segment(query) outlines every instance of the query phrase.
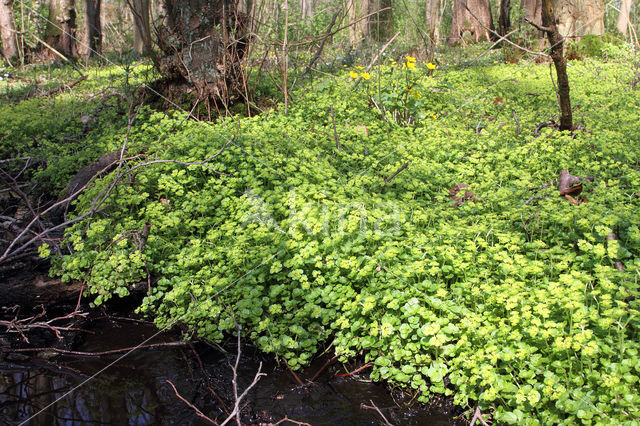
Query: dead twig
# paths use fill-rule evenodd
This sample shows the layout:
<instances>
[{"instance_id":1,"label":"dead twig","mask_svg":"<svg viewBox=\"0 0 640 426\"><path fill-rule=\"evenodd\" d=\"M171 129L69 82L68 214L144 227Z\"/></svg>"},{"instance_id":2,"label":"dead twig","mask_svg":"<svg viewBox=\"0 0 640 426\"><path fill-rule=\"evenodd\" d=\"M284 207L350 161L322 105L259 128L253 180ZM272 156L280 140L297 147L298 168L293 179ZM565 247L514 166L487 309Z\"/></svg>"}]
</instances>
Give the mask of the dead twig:
<instances>
[{"instance_id":1,"label":"dead twig","mask_svg":"<svg viewBox=\"0 0 640 426\"><path fill-rule=\"evenodd\" d=\"M284 418L275 423L270 424L269 426L277 426L286 422L292 423L296 425L303 426L311 426L309 423L301 422L293 420L288 418L288 416L285 416Z\"/></svg>"},{"instance_id":2,"label":"dead twig","mask_svg":"<svg viewBox=\"0 0 640 426\"><path fill-rule=\"evenodd\" d=\"M409 163L410 162L406 162L390 176L384 180L386 185L388 183L394 178L401 172L408 167Z\"/></svg>"},{"instance_id":3,"label":"dead twig","mask_svg":"<svg viewBox=\"0 0 640 426\"><path fill-rule=\"evenodd\" d=\"M388 421L388 420L381 411L373 402L374 401L370 400L371 406L365 405L366 404L361 404L361 408L364 409L374 410L380 415L384 422L386 426L393 426L393 424Z\"/></svg>"},{"instance_id":4,"label":"dead twig","mask_svg":"<svg viewBox=\"0 0 640 426\"><path fill-rule=\"evenodd\" d=\"M237 379L238 373L238 368L242 353L241 348L241 329L233 316L232 317L236 326L237 334L237 354L235 363L232 367L233 376L232 383L235 403L233 410L221 425L223 426L235 419L238 426L241 426L240 413L241 409L240 405L242 401L253 387L257 384L261 377L265 376L267 375L261 372L262 366L262 362L260 362L258 369L251 384L247 387L241 395L238 395L238 383Z\"/></svg>"},{"instance_id":5,"label":"dead twig","mask_svg":"<svg viewBox=\"0 0 640 426\"><path fill-rule=\"evenodd\" d=\"M489 426L487 422L483 420L482 414L479 407L476 407L476 409L474 413L474 415L470 421L470 426L474 426L477 419L483 426Z\"/></svg>"},{"instance_id":6,"label":"dead twig","mask_svg":"<svg viewBox=\"0 0 640 426\"><path fill-rule=\"evenodd\" d=\"M167 380L166 379L166 383L168 383L173 389L176 396L188 406L195 411L195 412L198 416L211 423L211 424L218 425L218 423L207 416L203 413L195 406L188 401L179 394L175 386L171 381Z\"/></svg>"}]
</instances>

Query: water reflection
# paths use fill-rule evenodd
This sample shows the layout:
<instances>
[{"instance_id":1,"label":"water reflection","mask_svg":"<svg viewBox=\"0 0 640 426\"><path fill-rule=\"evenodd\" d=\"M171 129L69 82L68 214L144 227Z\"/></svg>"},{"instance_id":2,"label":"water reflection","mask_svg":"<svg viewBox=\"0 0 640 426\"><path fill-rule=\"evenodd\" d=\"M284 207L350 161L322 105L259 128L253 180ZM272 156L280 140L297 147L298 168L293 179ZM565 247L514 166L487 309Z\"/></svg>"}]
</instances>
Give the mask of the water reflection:
<instances>
[{"instance_id":1,"label":"water reflection","mask_svg":"<svg viewBox=\"0 0 640 426\"><path fill-rule=\"evenodd\" d=\"M48 359L11 354L0 359L0 424L59 425L143 425L152 424L175 425L208 424L177 398L167 381L171 381L185 399L201 409L207 416L222 421L226 416L222 406L212 392L216 393L227 407L233 406L229 361L234 360L233 352L225 356L218 351L203 345L195 348L198 357L190 347L175 347L135 352L110 366L120 355L100 357L58 356ZM360 404L372 400L397 424L452 424L453 416L445 410L399 409L383 386L357 381L352 378L335 378L335 373L326 372L318 382L304 387L295 386L287 370L267 361L263 369L268 374L248 396L245 422L252 424L279 420L286 416L313 424L370 425L382 424L374 411L360 409ZM136 345L157 332L152 326L137 324L117 324L106 322L93 325L94 334L86 337L83 343L73 348L78 351L95 352ZM260 355L247 349L239 373L239 382L242 389L250 383L260 361ZM177 335L163 335L152 342L180 340ZM311 377L318 365L303 373L303 377Z\"/></svg>"}]
</instances>

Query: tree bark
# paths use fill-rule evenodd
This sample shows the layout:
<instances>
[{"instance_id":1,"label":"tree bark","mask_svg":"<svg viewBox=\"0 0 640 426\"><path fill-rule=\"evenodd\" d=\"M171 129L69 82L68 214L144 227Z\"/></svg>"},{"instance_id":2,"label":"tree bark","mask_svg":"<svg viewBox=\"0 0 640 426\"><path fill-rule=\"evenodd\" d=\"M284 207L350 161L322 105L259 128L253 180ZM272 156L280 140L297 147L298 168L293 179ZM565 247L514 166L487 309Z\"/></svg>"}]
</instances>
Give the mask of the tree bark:
<instances>
[{"instance_id":1,"label":"tree bark","mask_svg":"<svg viewBox=\"0 0 640 426\"><path fill-rule=\"evenodd\" d=\"M68 57L77 57L76 24L75 0L51 0L49 7L49 17L45 33L47 43L64 55Z\"/></svg>"},{"instance_id":2,"label":"tree bark","mask_svg":"<svg viewBox=\"0 0 640 426\"><path fill-rule=\"evenodd\" d=\"M616 26L618 30L622 34L626 37L628 28L630 10L633 4L633 0L621 0L621 4Z\"/></svg>"},{"instance_id":3,"label":"tree bark","mask_svg":"<svg viewBox=\"0 0 640 426\"><path fill-rule=\"evenodd\" d=\"M440 37L439 29L442 16L439 9L439 0L427 0L425 21L429 29L429 48L428 57L429 61L433 60L435 56L435 51L439 37Z\"/></svg>"},{"instance_id":4,"label":"tree bark","mask_svg":"<svg viewBox=\"0 0 640 426\"><path fill-rule=\"evenodd\" d=\"M164 0L166 15L164 25L159 28L157 42L163 57L157 60L156 66L167 82L177 87L185 83L193 89L198 99L220 99L226 102L242 93L242 70L240 65L248 48L249 38L247 31L247 16L236 9L236 0Z\"/></svg>"},{"instance_id":5,"label":"tree bark","mask_svg":"<svg viewBox=\"0 0 640 426\"><path fill-rule=\"evenodd\" d=\"M101 14L101 0L85 0L85 23L86 39L88 46L86 56L90 57L101 54L102 50L102 37Z\"/></svg>"},{"instance_id":6,"label":"tree bark","mask_svg":"<svg viewBox=\"0 0 640 426\"><path fill-rule=\"evenodd\" d=\"M570 100L570 89L567 72L567 61L564 55L564 38L560 32L556 23L557 19L554 13L554 7L551 0L542 0L542 26L539 26L531 21L528 22L541 31L546 32L550 47L550 54L555 66L558 84L558 100L561 116L559 130L573 130L571 103Z\"/></svg>"},{"instance_id":7,"label":"tree bark","mask_svg":"<svg viewBox=\"0 0 640 426\"><path fill-rule=\"evenodd\" d=\"M528 21L530 21L537 25L542 25L542 20L541 16L542 12L541 0L521 0L520 4L523 14L523 18Z\"/></svg>"},{"instance_id":8,"label":"tree bark","mask_svg":"<svg viewBox=\"0 0 640 426\"><path fill-rule=\"evenodd\" d=\"M561 35L565 37L580 37L591 34L600 35L604 33L604 0L552 0L551 5L553 8L555 18L558 20L558 30Z\"/></svg>"},{"instance_id":9,"label":"tree bark","mask_svg":"<svg viewBox=\"0 0 640 426\"><path fill-rule=\"evenodd\" d=\"M9 60L17 56L18 51L13 13L13 0L0 0L0 33L2 44L2 55Z\"/></svg>"},{"instance_id":10,"label":"tree bark","mask_svg":"<svg viewBox=\"0 0 640 426\"><path fill-rule=\"evenodd\" d=\"M150 12L150 0L132 0L130 4L131 5L134 22L134 50L140 54L149 53L151 49Z\"/></svg>"},{"instance_id":11,"label":"tree bark","mask_svg":"<svg viewBox=\"0 0 640 426\"><path fill-rule=\"evenodd\" d=\"M361 19L367 12L369 8L369 0L347 0L347 6L349 22L351 24L349 28L349 39L352 46L356 46L360 45L367 35L367 19Z\"/></svg>"},{"instance_id":12,"label":"tree bark","mask_svg":"<svg viewBox=\"0 0 640 426\"><path fill-rule=\"evenodd\" d=\"M492 34L487 28L494 30L491 9L491 5L489 0L453 0L452 22L449 40L450 44L455 44L461 42L464 34L468 32L474 41L488 40L492 38Z\"/></svg>"},{"instance_id":13,"label":"tree bark","mask_svg":"<svg viewBox=\"0 0 640 426\"><path fill-rule=\"evenodd\" d=\"M313 15L313 6L311 0L301 0L301 10L302 18L305 19L311 18Z\"/></svg>"},{"instance_id":14,"label":"tree bark","mask_svg":"<svg viewBox=\"0 0 640 426\"><path fill-rule=\"evenodd\" d=\"M501 36L505 35L509 32L511 25L510 15L511 9L511 0L500 0L500 6L498 24L498 31Z\"/></svg>"}]
</instances>

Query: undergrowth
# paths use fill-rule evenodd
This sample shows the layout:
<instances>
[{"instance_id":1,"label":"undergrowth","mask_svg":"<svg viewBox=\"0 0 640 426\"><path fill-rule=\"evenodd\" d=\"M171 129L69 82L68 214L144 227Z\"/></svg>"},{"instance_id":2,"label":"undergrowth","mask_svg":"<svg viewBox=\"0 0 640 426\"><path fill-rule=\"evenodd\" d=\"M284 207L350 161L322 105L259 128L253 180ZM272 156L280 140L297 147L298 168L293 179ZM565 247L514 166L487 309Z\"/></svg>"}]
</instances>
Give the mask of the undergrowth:
<instances>
[{"instance_id":1,"label":"undergrowth","mask_svg":"<svg viewBox=\"0 0 640 426\"><path fill-rule=\"evenodd\" d=\"M359 357L374 364L371 378L402 386L425 402L434 394L452 395L457 404L490 413L501 423L634 423L640 415L639 356L640 188L640 103L630 84L633 74L630 65L592 61L576 63L569 69L575 117L583 129L571 134L535 126L554 117L557 108L546 65L501 65L458 70L427 67L410 59L364 71L353 67L296 92L287 116L280 109L252 118L235 117L215 124L193 122L180 113L163 114L143 107L129 134L130 155L144 151L144 156L128 162L125 170L152 158L195 162L223 152L205 164L155 163L129 171L123 185L115 185L101 213L66 230L69 254L60 257L44 246L41 251L52 256L54 271L66 280L86 280L96 306L114 295L128 295L131 284L157 276L139 311L154 317L158 327L185 324L194 336L218 342L235 331L235 323L262 350L286 359L293 369L308 364L313 356L330 345L343 361ZM558 196L557 178L562 169L594 180L585 183L581 205ZM98 193L112 183L110 174L76 201L76 215L87 211ZM110 139L97 141L109 150L125 142L123 128ZM452 201L452 186L468 185L469 196ZM140 244L146 221L152 225L147 241Z\"/></svg>"}]
</instances>

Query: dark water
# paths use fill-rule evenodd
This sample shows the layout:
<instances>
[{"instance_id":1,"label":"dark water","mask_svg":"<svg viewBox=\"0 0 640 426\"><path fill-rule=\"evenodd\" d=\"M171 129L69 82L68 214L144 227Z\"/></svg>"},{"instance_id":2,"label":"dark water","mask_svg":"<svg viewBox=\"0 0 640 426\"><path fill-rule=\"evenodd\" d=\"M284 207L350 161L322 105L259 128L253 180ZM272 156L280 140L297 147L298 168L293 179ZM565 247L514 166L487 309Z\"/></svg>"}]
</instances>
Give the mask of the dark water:
<instances>
[{"instance_id":1,"label":"dark water","mask_svg":"<svg viewBox=\"0 0 640 426\"><path fill-rule=\"evenodd\" d=\"M0 354L0 424L59 425L141 425L150 424L173 425L209 424L177 397L167 381L171 381L183 398L220 423L227 417L222 405L231 412L233 403L231 364L235 361L235 347L225 354L218 349L202 344L190 346L170 347L137 351L122 358L123 354L95 357L42 354ZM384 424L376 412L361 408L361 404L373 402L393 424L437 425L462 424L461 419L454 419L450 403L437 404L431 407L398 403L403 397L391 393L386 387L368 382L365 370L361 376L335 377L345 370L336 364L326 370L315 383L298 386L288 370L249 348L243 348L239 374L239 393L251 382L261 361L266 375L248 395L242 417L246 424L263 424L277 421L285 417L314 425L371 425ZM88 326L95 334L87 334L72 347L74 351L94 352L134 346L158 332L152 325L99 319ZM163 333L148 344L181 340L177 334ZM320 360L299 375L303 380L309 379L324 362Z\"/></svg>"}]
</instances>

